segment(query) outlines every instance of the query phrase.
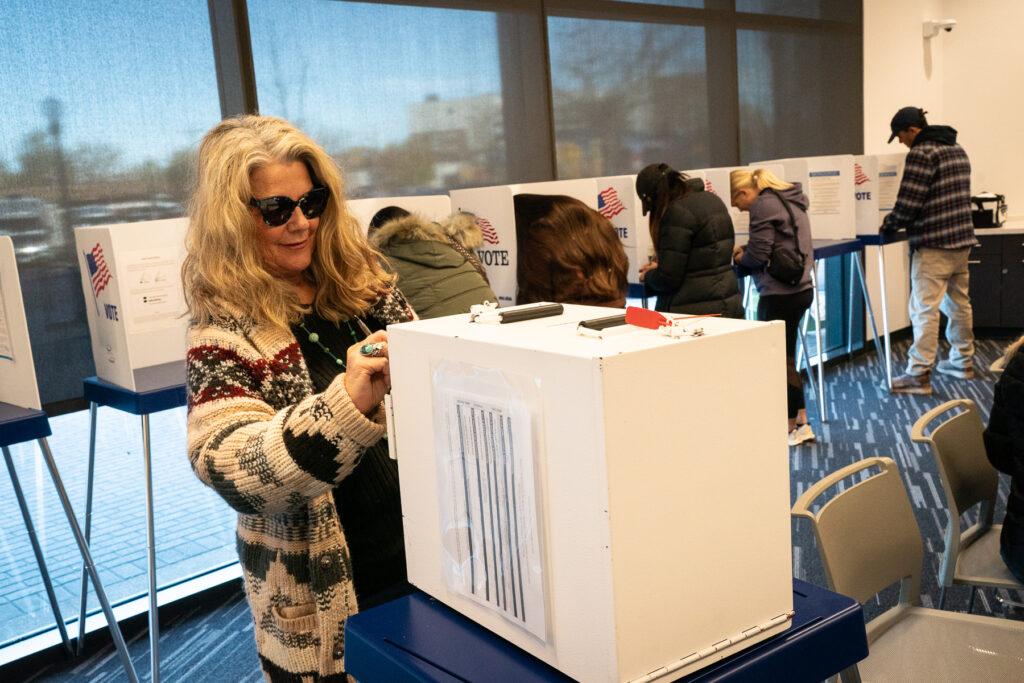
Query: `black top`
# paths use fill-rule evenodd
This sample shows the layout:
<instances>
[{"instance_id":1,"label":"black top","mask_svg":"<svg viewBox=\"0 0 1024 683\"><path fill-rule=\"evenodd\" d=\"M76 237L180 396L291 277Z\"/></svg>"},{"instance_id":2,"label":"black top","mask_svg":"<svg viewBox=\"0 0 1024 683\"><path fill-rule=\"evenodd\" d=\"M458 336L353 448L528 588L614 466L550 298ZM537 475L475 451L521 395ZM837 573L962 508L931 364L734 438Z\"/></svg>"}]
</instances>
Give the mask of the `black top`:
<instances>
[{"instance_id":1,"label":"black top","mask_svg":"<svg viewBox=\"0 0 1024 683\"><path fill-rule=\"evenodd\" d=\"M389 457L386 440L382 440L366 451L357 466L334 490L334 499L348 545L352 566L354 584L359 606L363 609L398 596L405 592L406 570L397 463ZM337 325L322 318L313 311L303 317L302 322L308 330L319 334L319 342L344 362L347 348L366 337L355 320ZM297 339L304 357L316 392L321 393L344 370L315 343L310 341L307 333L296 323L291 328ZM384 328L376 319L368 317L362 320L372 332Z\"/></svg>"},{"instance_id":2,"label":"black top","mask_svg":"<svg viewBox=\"0 0 1024 683\"><path fill-rule=\"evenodd\" d=\"M731 265L734 242L734 230L728 209L717 195L705 191L703 181L697 177L687 181L688 194L669 203L659 225L657 254L658 266L646 273L644 280L647 290L657 294L656 310L687 314L719 314L726 317L742 318L744 313L736 276Z\"/></svg>"},{"instance_id":3,"label":"black top","mask_svg":"<svg viewBox=\"0 0 1024 683\"><path fill-rule=\"evenodd\" d=\"M1024 546L1024 349L1019 349L1007 364L995 387L989 423L984 434L984 438L988 459L996 469L1011 476L1010 488L1001 535L1002 547L1016 546L1018 554Z\"/></svg>"}]
</instances>

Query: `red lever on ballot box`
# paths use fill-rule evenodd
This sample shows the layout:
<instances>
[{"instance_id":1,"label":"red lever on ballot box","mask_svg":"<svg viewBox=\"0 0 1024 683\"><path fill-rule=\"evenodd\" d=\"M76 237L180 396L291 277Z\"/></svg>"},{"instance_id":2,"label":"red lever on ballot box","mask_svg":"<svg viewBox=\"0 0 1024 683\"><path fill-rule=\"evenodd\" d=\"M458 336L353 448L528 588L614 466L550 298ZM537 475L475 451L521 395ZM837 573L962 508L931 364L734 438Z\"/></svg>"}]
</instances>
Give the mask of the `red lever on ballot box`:
<instances>
[{"instance_id":1,"label":"red lever on ballot box","mask_svg":"<svg viewBox=\"0 0 1024 683\"><path fill-rule=\"evenodd\" d=\"M659 312L639 307L629 306L626 310L626 315L625 320L627 324L633 325L650 329L656 329L670 324L669 320Z\"/></svg>"},{"instance_id":2,"label":"red lever on ballot box","mask_svg":"<svg viewBox=\"0 0 1024 683\"><path fill-rule=\"evenodd\" d=\"M715 317L719 317L721 314L685 315L680 315L671 317L667 317L658 312L643 308L630 306L626 308L625 322L628 324L649 329L657 329L681 324L685 320L692 320L702 318Z\"/></svg>"}]
</instances>

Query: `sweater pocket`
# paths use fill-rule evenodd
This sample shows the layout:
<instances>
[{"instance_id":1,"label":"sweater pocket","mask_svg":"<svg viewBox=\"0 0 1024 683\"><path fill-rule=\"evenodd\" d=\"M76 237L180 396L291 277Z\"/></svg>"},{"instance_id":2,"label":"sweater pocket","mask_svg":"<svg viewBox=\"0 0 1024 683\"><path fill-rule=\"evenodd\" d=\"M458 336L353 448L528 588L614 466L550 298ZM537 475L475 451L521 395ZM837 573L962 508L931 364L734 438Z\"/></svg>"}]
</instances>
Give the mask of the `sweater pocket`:
<instances>
[{"instance_id":1,"label":"sweater pocket","mask_svg":"<svg viewBox=\"0 0 1024 683\"><path fill-rule=\"evenodd\" d=\"M294 634L308 633L316 629L316 603L308 603L292 606L274 606L271 613L274 623L283 633Z\"/></svg>"}]
</instances>

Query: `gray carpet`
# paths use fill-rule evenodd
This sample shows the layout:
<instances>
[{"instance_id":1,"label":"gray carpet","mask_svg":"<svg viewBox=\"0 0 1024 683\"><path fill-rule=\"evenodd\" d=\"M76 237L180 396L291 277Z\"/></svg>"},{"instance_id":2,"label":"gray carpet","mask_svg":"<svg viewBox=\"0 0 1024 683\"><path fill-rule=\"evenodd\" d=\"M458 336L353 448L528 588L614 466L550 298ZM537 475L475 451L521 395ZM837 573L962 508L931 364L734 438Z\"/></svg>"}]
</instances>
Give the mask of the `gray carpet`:
<instances>
[{"instance_id":1,"label":"gray carpet","mask_svg":"<svg viewBox=\"0 0 1024 683\"><path fill-rule=\"evenodd\" d=\"M972 382L935 375L933 396L893 396L881 388L881 370L875 354L867 354L827 367L829 423L822 425L812 420L819 441L790 449L793 500L823 475L864 457L878 454L895 458L901 470L925 541L926 552L922 586L922 603L935 607L938 597L936 575L946 519L940 481L929 453L909 439L909 429L914 420L930 408L953 397L973 398L987 417L995 378L985 370ZM202 600L165 618L161 640L161 673L166 681L260 681L249 613L240 589L235 588ZM0 669L0 679L37 681L82 680L100 682L125 680L113 648L108 644L77 661L57 660L11 678ZM809 525L794 525L794 574L819 586L825 583ZM134 624L128 635L136 669L148 679L148 642L143 622ZM982 340L978 345L978 369L986 368L1001 352L1007 341ZM950 589L945 609L964 610L967 604L968 588ZM988 615L999 609L990 590L979 594L973 611ZM894 369L902 368L908 343L904 341L895 346ZM1008 485L1004 477L996 519L1002 519ZM817 410L808 387L809 414ZM877 602L866 607L869 616L879 609Z\"/></svg>"}]
</instances>

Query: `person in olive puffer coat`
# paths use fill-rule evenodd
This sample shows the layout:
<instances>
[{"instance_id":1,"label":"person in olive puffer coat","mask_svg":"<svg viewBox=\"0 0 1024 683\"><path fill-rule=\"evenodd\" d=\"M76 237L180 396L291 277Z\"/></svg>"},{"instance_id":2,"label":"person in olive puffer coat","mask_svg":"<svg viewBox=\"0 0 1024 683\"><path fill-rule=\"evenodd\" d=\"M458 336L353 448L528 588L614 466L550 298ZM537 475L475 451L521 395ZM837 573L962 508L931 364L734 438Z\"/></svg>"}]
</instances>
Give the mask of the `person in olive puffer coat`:
<instances>
[{"instance_id":1,"label":"person in olive puffer coat","mask_svg":"<svg viewBox=\"0 0 1024 683\"><path fill-rule=\"evenodd\" d=\"M388 207L379 211L371 222L369 237L371 244L381 251L398 277L397 285L418 315L424 319L469 312L471 305L489 301L496 302L497 298L488 283L483 267L472 250L482 245L482 233L472 214L458 212L440 224L395 207Z\"/></svg>"},{"instance_id":2,"label":"person in olive puffer coat","mask_svg":"<svg viewBox=\"0 0 1024 683\"><path fill-rule=\"evenodd\" d=\"M703 181L698 178L691 179L666 164L651 164L637 175L636 188L644 213L650 212L651 235L656 253L655 260L640 267L641 277L647 290L657 294L656 310L684 314L715 314L733 318L744 318L744 311L736 277L732 267L732 255L734 244L734 230L728 209L718 196L705 190Z\"/></svg>"}]
</instances>

